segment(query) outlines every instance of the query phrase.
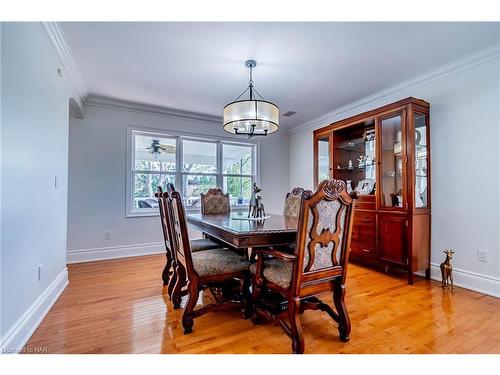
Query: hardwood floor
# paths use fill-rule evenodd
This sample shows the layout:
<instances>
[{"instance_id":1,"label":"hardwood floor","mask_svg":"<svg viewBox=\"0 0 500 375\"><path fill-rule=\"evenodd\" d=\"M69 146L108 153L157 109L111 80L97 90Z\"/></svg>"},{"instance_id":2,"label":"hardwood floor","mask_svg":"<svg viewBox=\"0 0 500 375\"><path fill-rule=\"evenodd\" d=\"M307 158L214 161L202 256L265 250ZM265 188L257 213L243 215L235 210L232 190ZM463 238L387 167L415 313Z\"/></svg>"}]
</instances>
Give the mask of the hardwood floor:
<instances>
[{"instance_id":1,"label":"hardwood floor","mask_svg":"<svg viewBox=\"0 0 500 375\"><path fill-rule=\"evenodd\" d=\"M48 353L291 353L291 343L280 327L267 323L255 326L248 320L243 320L238 312L228 312L208 314L195 320L193 333L184 336L180 321L182 309L174 310L162 288L161 275L165 257L160 255L69 265L69 285L27 344L28 347L44 347ZM344 343L339 340L336 325L325 312L309 311L301 316L306 345L304 353L500 353L500 300L457 287L454 295L440 288L439 283L418 278L414 286L407 285L405 276L390 275L351 264L349 269L346 302L351 315L352 327L350 342ZM331 303L331 296L325 296L326 302Z\"/></svg>"}]
</instances>

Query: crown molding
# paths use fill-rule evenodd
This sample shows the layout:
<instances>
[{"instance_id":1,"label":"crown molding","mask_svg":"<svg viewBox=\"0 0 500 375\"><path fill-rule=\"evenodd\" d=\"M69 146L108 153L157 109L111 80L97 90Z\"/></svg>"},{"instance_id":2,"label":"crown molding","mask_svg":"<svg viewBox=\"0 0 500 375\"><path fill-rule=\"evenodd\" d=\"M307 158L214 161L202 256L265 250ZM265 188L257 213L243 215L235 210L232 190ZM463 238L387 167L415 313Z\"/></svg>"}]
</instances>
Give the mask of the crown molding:
<instances>
[{"instance_id":1,"label":"crown molding","mask_svg":"<svg viewBox=\"0 0 500 375\"><path fill-rule=\"evenodd\" d=\"M360 107L367 106L377 101L387 101L392 100L399 96L402 91L411 89L431 81L442 78L486 61L500 56L500 44L496 44L487 48L449 63L423 74L397 84L361 99L341 107L333 111L291 129L289 134L294 134L306 130L326 126L333 122L346 118L359 112Z\"/></svg>"},{"instance_id":2,"label":"crown molding","mask_svg":"<svg viewBox=\"0 0 500 375\"><path fill-rule=\"evenodd\" d=\"M80 97L82 102L89 96L89 92L85 83L83 76L76 63L73 57L69 44L67 43L63 33L57 22L41 22L42 25L50 41L58 54L69 77Z\"/></svg>"},{"instance_id":3,"label":"crown molding","mask_svg":"<svg viewBox=\"0 0 500 375\"><path fill-rule=\"evenodd\" d=\"M90 106L131 111L151 115L170 117L175 117L179 118L196 120L208 122L215 125L221 126L223 120L222 116L217 116L195 112L179 110L171 108L130 101L108 97L91 95L84 102L85 106ZM280 128L277 133L272 135L289 135L290 131Z\"/></svg>"},{"instance_id":4,"label":"crown molding","mask_svg":"<svg viewBox=\"0 0 500 375\"><path fill-rule=\"evenodd\" d=\"M171 117L175 117L191 119L204 121L214 123L218 125L222 124L222 117L199 113L174 109L165 107L135 102L101 96L89 96L84 102L85 105L90 106L110 108L115 109L119 109L149 114Z\"/></svg>"}]
</instances>

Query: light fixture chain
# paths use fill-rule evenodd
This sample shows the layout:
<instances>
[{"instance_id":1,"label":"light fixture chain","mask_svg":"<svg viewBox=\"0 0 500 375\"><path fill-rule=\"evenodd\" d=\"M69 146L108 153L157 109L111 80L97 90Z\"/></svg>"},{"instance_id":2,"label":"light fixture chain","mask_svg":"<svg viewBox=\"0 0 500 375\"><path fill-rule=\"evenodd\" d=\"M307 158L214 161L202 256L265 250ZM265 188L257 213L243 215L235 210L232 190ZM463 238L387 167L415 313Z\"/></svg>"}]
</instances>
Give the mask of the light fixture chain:
<instances>
[{"instance_id":1,"label":"light fixture chain","mask_svg":"<svg viewBox=\"0 0 500 375\"><path fill-rule=\"evenodd\" d=\"M258 91L254 88L253 89L253 90L256 94L257 92L257 94L261 99L265 101L265 100Z\"/></svg>"},{"instance_id":2,"label":"light fixture chain","mask_svg":"<svg viewBox=\"0 0 500 375\"><path fill-rule=\"evenodd\" d=\"M249 84L250 96L250 100L253 100L253 83L252 70L253 66L251 64L249 68L250 70L250 77Z\"/></svg>"}]
</instances>

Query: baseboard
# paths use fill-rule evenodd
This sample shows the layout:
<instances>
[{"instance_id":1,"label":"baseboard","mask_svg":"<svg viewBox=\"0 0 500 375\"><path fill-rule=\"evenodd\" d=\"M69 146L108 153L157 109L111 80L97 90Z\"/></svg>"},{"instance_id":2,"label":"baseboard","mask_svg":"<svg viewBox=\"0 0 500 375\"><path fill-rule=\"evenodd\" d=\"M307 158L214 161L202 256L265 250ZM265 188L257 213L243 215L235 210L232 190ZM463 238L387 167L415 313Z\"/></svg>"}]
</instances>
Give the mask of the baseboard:
<instances>
[{"instance_id":1,"label":"baseboard","mask_svg":"<svg viewBox=\"0 0 500 375\"><path fill-rule=\"evenodd\" d=\"M51 283L47 288L12 326L1 339L0 348L0 353L16 353L20 352L57 300L68 284L68 273L66 267Z\"/></svg>"},{"instance_id":2,"label":"baseboard","mask_svg":"<svg viewBox=\"0 0 500 375\"><path fill-rule=\"evenodd\" d=\"M483 275L469 271L458 269L454 267L453 272L454 285L460 287L498 298L500 298L500 278ZM431 263L431 278L437 281L441 281L441 276L440 265L435 263Z\"/></svg>"},{"instance_id":3,"label":"baseboard","mask_svg":"<svg viewBox=\"0 0 500 375\"><path fill-rule=\"evenodd\" d=\"M67 255L67 263L69 264L114 259L163 253L165 252L165 245L161 241L156 243L152 243L118 246L86 249L72 250L68 250Z\"/></svg>"}]
</instances>

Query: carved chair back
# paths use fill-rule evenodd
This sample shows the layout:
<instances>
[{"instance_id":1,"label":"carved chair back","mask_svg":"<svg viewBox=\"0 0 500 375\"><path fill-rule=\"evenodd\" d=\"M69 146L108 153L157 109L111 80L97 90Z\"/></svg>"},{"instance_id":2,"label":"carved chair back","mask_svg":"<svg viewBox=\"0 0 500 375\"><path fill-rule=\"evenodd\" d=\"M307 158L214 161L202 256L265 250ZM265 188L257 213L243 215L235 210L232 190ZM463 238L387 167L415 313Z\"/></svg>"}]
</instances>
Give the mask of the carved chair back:
<instances>
[{"instance_id":1,"label":"carved chair back","mask_svg":"<svg viewBox=\"0 0 500 375\"><path fill-rule=\"evenodd\" d=\"M168 250L173 251L172 235L170 215L167 207L168 201L168 193L163 192L162 188L158 185L155 195L158 201L160 216L164 238L165 244L167 246ZM174 185L171 183L167 183L167 192L175 191Z\"/></svg>"},{"instance_id":2,"label":"carved chair back","mask_svg":"<svg viewBox=\"0 0 500 375\"><path fill-rule=\"evenodd\" d=\"M330 281L334 278L340 278L343 285L345 281L351 237L354 199L360 194L353 191L350 196L346 191L346 186L344 182L339 180L324 180L315 192L303 191L302 196L295 253L297 261L293 264L292 285L294 296L331 290L331 285ZM323 284L324 289L318 288L318 284Z\"/></svg>"},{"instance_id":3,"label":"carved chair back","mask_svg":"<svg viewBox=\"0 0 500 375\"><path fill-rule=\"evenodd\" d=\"M229 194L224 194L222 190L218 188L210 189L205 194L201 193L201 213L204 215L208 215L229 214L230 212Z\"/></svg>"},{"instance_id":4,"label":"carved chair back","mask_svg":"<svg viewBox=\"0 0 500 375\"><path fill-rule=\"evenodd\" d=\"M304 189L299 187L295 187L291 192L287 193L285 200L284 209L283 213L285 217L289 217L298 218L300 211L302 195Z\"/></svg>"},{"instance_id":5,"label":"carved chair back","mask_svg":"<svg viewBox=\"0 0 500 375\"><path fill-rule=\"evenodd\" d=\"M190 275L195 273L192 260L190 243L188 234L188 230L184 207L180 193L174 190L168 194L168 209L170 213L172 233L173 241L172 240L174 256L176 262L180 263L187 273L187 278L190 279Z\"/></svg>"},{"instance_id":6,"label":"carved chair back","mask_svg":"<svg viewBox=\"0 0 500 375\"><path fill-rule=\"evenodd\" d=\"M170 231L170 221L167 216L167 209L166 205L167 203L162 189L159 185L157 188L157 193L155 193L155 197L157 198L161 222L165 245L168 251L172 251L172 247Z\"/></svg>"}]
</instances>

